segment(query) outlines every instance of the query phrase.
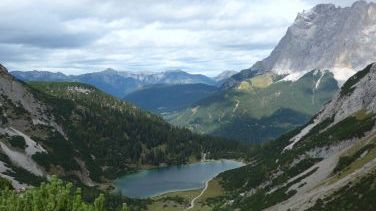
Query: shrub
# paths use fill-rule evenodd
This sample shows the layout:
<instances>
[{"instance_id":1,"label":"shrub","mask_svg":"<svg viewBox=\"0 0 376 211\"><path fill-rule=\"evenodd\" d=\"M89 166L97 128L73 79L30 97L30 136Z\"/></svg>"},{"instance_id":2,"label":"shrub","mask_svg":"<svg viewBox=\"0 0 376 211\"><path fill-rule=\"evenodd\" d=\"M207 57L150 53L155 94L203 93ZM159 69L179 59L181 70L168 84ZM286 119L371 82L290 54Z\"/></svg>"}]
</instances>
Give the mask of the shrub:
<instances>
[{"instance_id":1,"label":"shrub","mask_svg":"<svg viewBox=\"0 0 376 211\"><path fill-rule=\"evenodd\" d=\"M20 148L21 149L25 149L27 146L26 142L24 138L25 137L19 136L11 136L8 141L12 147Z\"/></svg>"}]
</instances>

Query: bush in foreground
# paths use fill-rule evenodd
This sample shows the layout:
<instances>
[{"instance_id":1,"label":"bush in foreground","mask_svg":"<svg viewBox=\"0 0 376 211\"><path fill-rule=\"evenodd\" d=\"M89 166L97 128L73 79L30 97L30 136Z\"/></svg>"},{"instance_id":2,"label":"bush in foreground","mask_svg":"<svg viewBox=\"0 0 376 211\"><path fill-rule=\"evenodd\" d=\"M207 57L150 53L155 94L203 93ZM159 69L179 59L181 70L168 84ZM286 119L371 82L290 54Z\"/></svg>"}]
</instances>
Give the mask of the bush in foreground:
<instances>
[{"instance_id":1,"label":"bush in foreground","mask_svg":"<svg viewBox=\"0 0 376 211\"><path fill-rule=\"evenodd\" d=\"M103 194L99 195L92 204L84 201L81 196L81 189L73 187L72 183L65 183L56 177L52 177L51 181L47 183L42 183L40 187L30 189L18 194L16 191L6 188L0 191L0 210L15 211L33 210L56 211L105 211L104 204L105 199ZM127 207L123 207L123 211L127 211Z\"/></svg>"}]
</instances>

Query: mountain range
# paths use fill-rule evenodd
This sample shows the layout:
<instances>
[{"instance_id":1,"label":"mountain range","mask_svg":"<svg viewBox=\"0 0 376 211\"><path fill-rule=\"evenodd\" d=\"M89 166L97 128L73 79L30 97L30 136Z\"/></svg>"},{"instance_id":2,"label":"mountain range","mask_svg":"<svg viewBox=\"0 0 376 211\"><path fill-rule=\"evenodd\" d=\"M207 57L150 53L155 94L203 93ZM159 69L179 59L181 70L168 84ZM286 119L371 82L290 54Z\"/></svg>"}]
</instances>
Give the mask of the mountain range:
<instances>
[{"instance_id":1,"label":"mountain range","mask_svg":"<svg viewBox=\"0 0 376 211\"><path fill-rule=\"evenodd\" d=\"M252 143L258 143L273 139L294 128L305 123L310 117L321 109L347 79L376 58L376 51L373 47L376 39L376 4L359 1L348 7L337 7L332 4L320 4L308 11L298 14L294 22L288 29L285 35L267 58L254 64L251 68L242 71L225 81L220 92L201 100L185 110L166 117L173 124L186 127L196 132L217 135L234 138Z\"/></svg>"},{"instance_id":2,"label":"mountain range","mask_svg":"<svg viewBox=\"0 0 376 211\"><path fill-rule=\"evenodd\" d=\"M109 94L121 98L132 92L147 86L158 85L199 84L204 84L214 86L218 86L222 84L224 80L236 72L226 71L216 77L212 78L199 74L192 74L179 70L174 70L156 73L144 73L146 72L137 73L121 71L117 71L112 69L106 69L106 70L99 72L88 73L80 75L66 75L62 73L56 73L45 71L13 71L10 73L17 78L24 81L66 81L86 83L92 85Z\"/></svg>"}]
</instances>

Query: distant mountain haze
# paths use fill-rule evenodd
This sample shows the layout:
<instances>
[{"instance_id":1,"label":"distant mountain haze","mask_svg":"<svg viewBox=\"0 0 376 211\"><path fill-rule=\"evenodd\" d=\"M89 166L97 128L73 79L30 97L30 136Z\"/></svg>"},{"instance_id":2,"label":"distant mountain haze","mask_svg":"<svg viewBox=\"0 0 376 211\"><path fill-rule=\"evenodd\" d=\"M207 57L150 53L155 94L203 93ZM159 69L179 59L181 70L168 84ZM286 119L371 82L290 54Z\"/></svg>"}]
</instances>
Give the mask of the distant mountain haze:
<instances>
[{"instance_id":1,"label":"distant mountain haze","mask_svg":"<svg viewBox=\"0 0 376 211\"><path fill-rule=\"evenodd\" d=\"M155 113L162 114L166 115L167 113L179 111L188 107L200 100L211 95L215 93L218 89L217 87L205 84L179 84L173 85L160 84L148 86L133 92L125 96L124 100L132 103L144 109Z\"/></svg>"},{"instance_id":2,"label":"distant mountain haze","mask_svg":"<svg viewBox=\"0 0 376 211\"><path fill-rule=\"evenodd\" d=\"M322 70L314 70L305 74L296 81L282 80L283 76L267 73L254 77L249 80L241 82L238 86L230 89L220 91L206 98L202 99L190 107L180 112L165 117L172 123L179 126L185 126L196 132L210 134L232 138L251 143L261 143L267 140L271 140L296 127L303 124L329 100L338 91L338 85L331 72Z\"/></svg>"},{"instance_id":3,"label":"distant mountain haze","mask_svg":"<svg viewBox=\"0 0 376 211\"><path fill-rule=\"evenodd\" d=\"M107 93L120 98L124 98L128 94L144 87L145 86L156 85L192 84L204 84L212 86L220 86L223 81L235 73L233 72L225 71L217 76L212 78L201 74L192 74L179 70L173 70L157 73L117 71L108 67L105 71L89 73L78 75L66 75L62 73L57 73L45 71L11 71L10 73L20 80L29 81L63 81L80 82L92 85Z\"/></svg>"}]
</instances>

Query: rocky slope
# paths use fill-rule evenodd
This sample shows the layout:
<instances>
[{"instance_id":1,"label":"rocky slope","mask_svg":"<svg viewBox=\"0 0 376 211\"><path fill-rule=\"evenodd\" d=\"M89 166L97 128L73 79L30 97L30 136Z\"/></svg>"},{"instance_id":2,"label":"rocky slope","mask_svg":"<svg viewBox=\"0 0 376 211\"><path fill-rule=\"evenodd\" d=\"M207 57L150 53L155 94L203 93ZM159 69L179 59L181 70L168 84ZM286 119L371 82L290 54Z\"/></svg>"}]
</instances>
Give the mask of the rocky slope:
<instances>
[{"instance_id":1,"label":"rocky slope","mask_svg":"<svg viewBox=\"0 0 376 211\"><path fill-rule=\"evenodd\" d=\"M225 81L230 78L237 73L236 71L228 70L226 71L224 71L219 74L213 78L217 83L218 86L222 86Z\"/></svg>"},{"instance_id":2,"label":"rocky slope","mask_svg":"<svg viewBox=\"0 0 376 211\"><path fill-rule=\"evenodd\" d=\"M268 57L236 75L226 82L226 86L229 87L242 81L250 78L256 74L262 73L270 71L280 74L288 74L316 69L328 69L332 71L336 79L341 83L343 82L357 71L375 60L376 55L376 51L374 47L376 43L376 4L363 1L357 1L350 7L341 8L331 4L321 4L316 6L312 9L299 14L292 26L289 27L285 35Z\"/></svg>"},{"instance_id":3,"label":"rocky slope","mask_svg":"<svg viewBox=\"0 0 376 211\"><path fill-rule=\"evenodd\" d=\"M17 80L7 72L4 67L0 65L0 177L11 180L14 187L18 189L30 185L36 185L54 174L62 178L90 186L97 186L103 189L114 178L128 171L163 164L176 164L189 162L199 159L203 151L207 152L214 157L221 156L226 157L226 153L233 150L237 151L238 146L223 140L196 135L186 130L173 127L157 116L142 111L134 106L107 95L92 86L73 82L35 82L28 84Z\"/></svg>"},{"instance_id":4,"label":"rocky slope","mask_svg":"<svg viewBox=\"0 0 376 211\"><path fill-rule=\"evenodd\" d=\"M349 79L344 85L339 93L306 125L264 146L255 148L254 153L251 153L251 164L245 167L221 174L219 179L228 192L227 201L223 206L227 209L234 210L333 210L374 210L376 206L374 199L376 181L374 180L376 173L376 64L372 64Z\"/></svg>"}]
</instances>

